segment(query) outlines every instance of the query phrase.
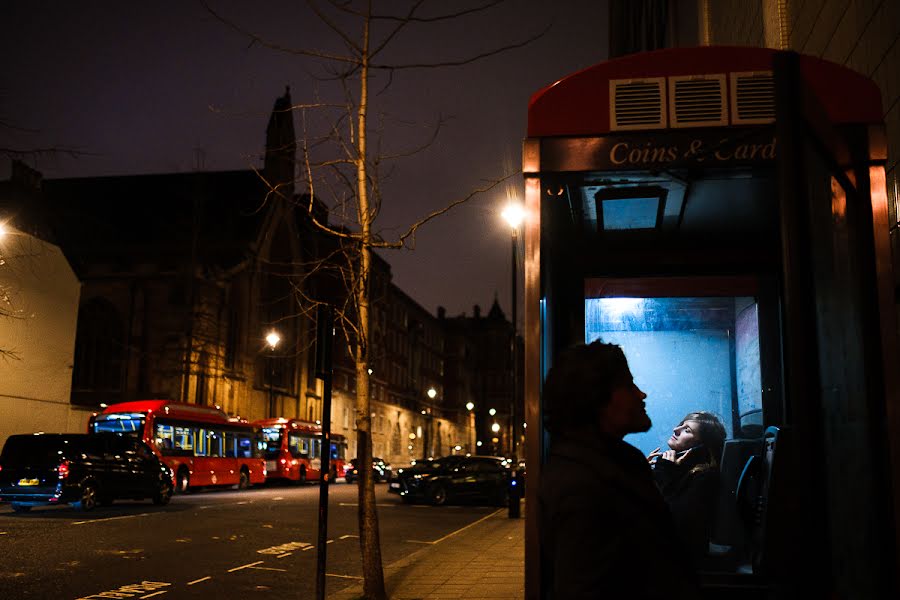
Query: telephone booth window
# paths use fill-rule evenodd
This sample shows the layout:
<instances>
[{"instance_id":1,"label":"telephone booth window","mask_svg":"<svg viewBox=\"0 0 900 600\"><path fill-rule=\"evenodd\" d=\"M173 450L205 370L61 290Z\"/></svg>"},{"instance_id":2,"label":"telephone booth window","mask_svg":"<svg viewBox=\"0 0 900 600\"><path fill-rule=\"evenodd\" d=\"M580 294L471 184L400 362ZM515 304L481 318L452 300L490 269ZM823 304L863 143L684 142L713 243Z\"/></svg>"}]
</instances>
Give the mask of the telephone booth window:
<instances>
[{"instance_id":1,"label":"telephone booth window","mask_svg":"<svg viewBox=\"0 0 900 600\"><path fill-rule=\"evenodd\" d=\"M689 412L708 411L719 417L725 427L729 439L761 434L752 425L761 425L762 393L760 368L758 306L755 298L740 296L714 297L609 297L585 299L585 343L600 340L622 346L637 385L647 394L646 406L653 425L648 432L629 435L626 440L647 454L656 448L664 448L673 428Z\"/></svg>"}]
</instances>

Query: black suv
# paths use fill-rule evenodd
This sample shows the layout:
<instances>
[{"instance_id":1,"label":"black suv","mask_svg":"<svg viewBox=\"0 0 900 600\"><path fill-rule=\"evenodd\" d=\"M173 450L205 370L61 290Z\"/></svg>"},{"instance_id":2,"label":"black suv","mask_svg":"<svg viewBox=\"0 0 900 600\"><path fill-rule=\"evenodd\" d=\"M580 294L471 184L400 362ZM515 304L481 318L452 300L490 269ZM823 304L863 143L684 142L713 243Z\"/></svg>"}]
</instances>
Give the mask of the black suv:
<instances>
[{"instance_id":1,"label":"black suv","mask_svg":"<svg viewBox=\"0 0 900 600\"><path fill-rule=\"evenodd\" d=\"M0 500L10 502L14 512L26 512L33 506L71 503L80 510L90 511L98 504L110 504L116 499L136 499L151 498L155 505L163 505L169 502L173 489L172 471L157 459L149 447L141 441L115 434L30 434L9 436L0 455Z\"/></svg>"}]
</instances>

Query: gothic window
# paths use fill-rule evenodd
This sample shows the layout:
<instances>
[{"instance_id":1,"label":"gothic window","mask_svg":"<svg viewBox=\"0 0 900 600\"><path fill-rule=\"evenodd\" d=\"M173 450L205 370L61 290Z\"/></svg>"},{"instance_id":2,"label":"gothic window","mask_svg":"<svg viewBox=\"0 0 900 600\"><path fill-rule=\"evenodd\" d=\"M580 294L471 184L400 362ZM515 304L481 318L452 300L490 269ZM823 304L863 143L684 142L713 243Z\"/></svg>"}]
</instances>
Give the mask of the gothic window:
<instances>
[{"instance_id":1,"label":"gothic window","mask_svg":"<svg viewBox=\"0 0 900 600\"><path fill-rule=\"evenodd\" d=\"M121 319L115 307L105 299L91 299L79 308L73 374L72 403L90 405L98 405L102 402L110 403L121 400L123 367L125 357L124 330Z\"/></svg>"}]
</instances>

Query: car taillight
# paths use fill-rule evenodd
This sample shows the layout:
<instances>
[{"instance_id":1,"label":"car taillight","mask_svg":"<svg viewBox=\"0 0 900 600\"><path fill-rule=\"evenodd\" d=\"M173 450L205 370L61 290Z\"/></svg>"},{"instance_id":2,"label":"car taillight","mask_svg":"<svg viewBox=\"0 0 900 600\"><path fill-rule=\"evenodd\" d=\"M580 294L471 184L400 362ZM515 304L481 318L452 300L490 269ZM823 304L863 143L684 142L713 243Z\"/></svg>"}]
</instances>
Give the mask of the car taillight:
<instances>
[{"instance_id":1,"label":"car taillight","mask_svg":"<svg viewBox=\"0 0 900 600\"><path fill-rule=\"evenodd\" d=\"M283 458L279 460L282 465L286 464L287 460Z\"/></svg>"},{"instance_id":2,"label":"car taillight","mask_svg":"<svg viewBox=\"0 0 900 600\"><path fill-rule=\"evenodd\" d=\"M58 467L58 474L60 479L68 478L69 472L69 461L63 461Z\"/></svg>"}]
</instances>

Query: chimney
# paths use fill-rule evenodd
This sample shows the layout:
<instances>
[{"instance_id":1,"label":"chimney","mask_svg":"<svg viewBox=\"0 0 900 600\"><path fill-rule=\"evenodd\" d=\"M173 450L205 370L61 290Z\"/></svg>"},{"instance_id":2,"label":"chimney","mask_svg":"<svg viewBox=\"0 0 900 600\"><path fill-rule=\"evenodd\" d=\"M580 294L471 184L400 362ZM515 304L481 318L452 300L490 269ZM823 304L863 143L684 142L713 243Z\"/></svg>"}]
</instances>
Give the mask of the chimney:
<instances>
[{"instance_id":1,"label":"chimney","mask_svg":"<svg viewBox=\"0 0 900 600\"><path fill-rule=\"evenodd\" d=\"M446 315L446 311L445 307L441 306L437 306L437 317L442 320L445 319Z\"/></svg>"}]
</instances>

